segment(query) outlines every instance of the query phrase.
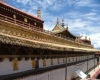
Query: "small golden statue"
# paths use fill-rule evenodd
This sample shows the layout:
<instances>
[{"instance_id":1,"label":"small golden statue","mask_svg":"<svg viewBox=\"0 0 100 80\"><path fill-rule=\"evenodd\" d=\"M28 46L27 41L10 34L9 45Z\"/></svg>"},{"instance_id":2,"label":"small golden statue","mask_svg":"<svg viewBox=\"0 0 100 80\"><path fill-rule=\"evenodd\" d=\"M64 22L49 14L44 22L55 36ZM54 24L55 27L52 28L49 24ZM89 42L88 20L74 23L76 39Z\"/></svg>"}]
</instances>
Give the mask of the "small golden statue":
<instances>
[{"instance_id":1,"label":"small golden statue","mask_svg":"<svg viewBox=\"0 0 100 80\"><path fill-rule=\"evenodd\" d=\"M13 71L20 69L18 67L18 61L16 60L14 60L12 64L13 66Z\"/></svg>"},{"instance_id":2,"label":"small golden statue","mask_svg":"<svg viewBox=\"0 0 100 80\"><path fill-rule=\"evenodd\" d=\"M32 60L32 68L36 68L36 60Z\"/></svg>"}]
</instances>

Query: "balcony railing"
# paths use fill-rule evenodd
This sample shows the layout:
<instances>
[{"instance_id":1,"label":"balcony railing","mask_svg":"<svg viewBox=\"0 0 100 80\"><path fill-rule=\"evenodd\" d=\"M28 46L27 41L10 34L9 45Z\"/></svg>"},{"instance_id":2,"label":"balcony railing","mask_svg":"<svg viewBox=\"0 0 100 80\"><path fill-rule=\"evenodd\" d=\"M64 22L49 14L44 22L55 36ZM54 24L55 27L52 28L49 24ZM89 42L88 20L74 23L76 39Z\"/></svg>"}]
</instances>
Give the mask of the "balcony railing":
<instances>
[{"instance_id":1,"label":"balcony railing","mask_svg":"<svg viewBox=\"0 0 100 80\"><path fill-rule=\"evenodd\" d=\"M1 14L0 15L0 20L4 21L5 22L6 22L19 26L23 28L29 29L35 31L41 32L45 34L46 34L59 38L66 40L68 40L76 43L85 45L93 47L92 45L83 43L77 42L75 40L68 37L66 37L62 35L56 35L51 33L50 31L44 30L43 29L30 24L30 23L23 22L13 18L6 16L5 16ZM56 43L58 42L53 41Z\"/></svg>"},{"instance_id":2,"label":"balcony railing","mask_svg":"<svg viewBox=\"0 0 100 80\"><path fill-rule=\"evenodd\" d=\"M19 25L24 28L27 28L33 30L42 31L42 28L40 28L30 24L30 23L23 22L13 18L7 17L9 16L5 16L1 14L0 15L0 20L2 20L6 22L10 22L11 23L19 26Z\"/></svg>"}]
</instances>

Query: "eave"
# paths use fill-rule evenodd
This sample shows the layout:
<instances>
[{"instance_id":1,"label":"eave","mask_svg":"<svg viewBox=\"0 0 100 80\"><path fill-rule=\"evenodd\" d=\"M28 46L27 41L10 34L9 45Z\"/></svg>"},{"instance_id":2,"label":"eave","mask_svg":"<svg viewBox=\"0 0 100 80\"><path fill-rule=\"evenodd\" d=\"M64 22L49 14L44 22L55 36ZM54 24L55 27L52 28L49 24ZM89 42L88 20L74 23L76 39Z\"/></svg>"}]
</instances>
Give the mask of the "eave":
<instances>
[{"instance_id":1,"label":"eave","mask_svg":"<svg viewBox=\"0 0 100 80\"><path fill-rule=\"evenodd\" d=\"M30 47L40 48L47 49L57 50L64 51L81 51L85 52L83 51L90 52L96 52L99 50L93 49L81 48L69 46L58 44L51 43L47 42L38 41L25 38L19 37L14 36L5 34L4 33L0 33L0 41L3 43L15 45L25 46Z\"/></svg>"}]
</instances>

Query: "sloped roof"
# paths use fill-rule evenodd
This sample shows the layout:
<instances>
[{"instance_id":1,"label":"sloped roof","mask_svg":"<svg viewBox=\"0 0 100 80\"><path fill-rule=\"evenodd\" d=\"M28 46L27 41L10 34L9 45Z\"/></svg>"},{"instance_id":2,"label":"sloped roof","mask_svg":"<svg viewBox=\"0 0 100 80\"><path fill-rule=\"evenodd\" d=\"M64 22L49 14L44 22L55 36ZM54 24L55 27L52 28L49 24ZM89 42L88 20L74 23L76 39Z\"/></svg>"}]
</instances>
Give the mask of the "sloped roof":
<instances>
[{"instance_id":1,"label":"sloped roof","mask_svg":"<svg viewBox=\"0 0 100 80\"><path fill-rule=\"evenodd\" d=\"M52 30L51 32L59 31L64 30L64 27L60 26L58 20L58 18L55 26Z\"/></svg>"},{"instance_id":2,"label":"sloped roof","mask_svg":"<svg viewBox=\"0 0 100 80\"><path fill-rule=\"evenodd\" d=\"M75 37L79 37L74 35L67 29L69 28L65 28L59 25L58 18L55 26L52 30L51 32L54 34L56 34L64 32L66 33L66 35L70 35L71 36L75 39L77 38ZM70 36L68 36L68 37L69 37Z\"/></svg>"}]
</instances>

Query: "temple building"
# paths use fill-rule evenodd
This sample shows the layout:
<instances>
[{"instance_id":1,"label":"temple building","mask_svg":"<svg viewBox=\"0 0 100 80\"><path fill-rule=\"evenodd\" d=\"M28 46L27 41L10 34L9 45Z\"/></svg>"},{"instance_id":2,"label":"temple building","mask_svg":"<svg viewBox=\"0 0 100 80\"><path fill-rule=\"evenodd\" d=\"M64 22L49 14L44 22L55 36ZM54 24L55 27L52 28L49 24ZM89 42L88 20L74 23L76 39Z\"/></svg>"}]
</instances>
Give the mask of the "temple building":
<instances>
[{"instance_id":1,"label":"temple building","mask_svg":"<svg viewBox=\"0 0 100 80\"><path fill-rule=\"evenodd\" d=\"M64 20L63 18L62 21L62 25L59 25L59 21L57 18L57 21L54 27L51 31L47 31L42 28L44 27L43 24L44 22L41 17L41 12L39 8L37 11L37 16L34 16L20 10L16 8L11 6L7 3L0 0L0 80L74 80L79 76L74 72L78 69L82 70L84 73L88 74L89 72L89 70L93 69L98 63L100 59L99 58L96 53L100 51L96 49L95 50L91 42L90 37L88 40L86 35L85 39L81 39L81 36L76 36L69 31L68 26L69 25L65 25ZM97 75L92 77L92 78L96 78L98 74Z\"/></svg>"}]
</instances>

